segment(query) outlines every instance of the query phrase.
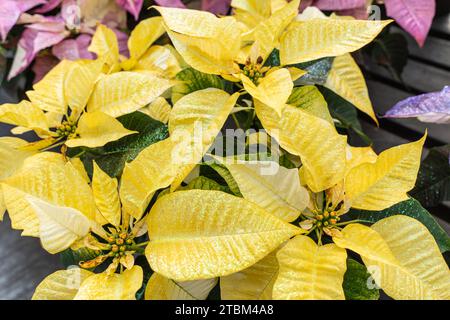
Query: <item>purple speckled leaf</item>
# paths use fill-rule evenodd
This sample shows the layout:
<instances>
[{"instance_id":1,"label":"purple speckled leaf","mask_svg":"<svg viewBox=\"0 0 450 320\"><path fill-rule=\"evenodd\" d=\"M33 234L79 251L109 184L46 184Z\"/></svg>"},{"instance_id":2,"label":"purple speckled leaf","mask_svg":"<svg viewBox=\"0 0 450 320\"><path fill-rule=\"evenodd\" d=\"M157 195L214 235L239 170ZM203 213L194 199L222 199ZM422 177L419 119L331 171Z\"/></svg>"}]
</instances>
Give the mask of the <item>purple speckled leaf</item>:
<instances>
[{"instance_id":1,"label":"purple speckled leaf","mask_svg":"<svg viewBox=\"0 0 450 320\"><path fill-rule=\"evenodd\" d=\"M155 3L161 6L167 7L182 8L186 8L186 7L181 0L155 0Z\"/></svg>"},{"instance_id":2,"label":"purple speckled leaf","mask_svg":"<svg viewBox=\"0 0 450 320\"><path fill-rule=\"evenodd\" d=\"M358 8L362 7L366 5L366 0L318 0L314 1L314 6L315 6L322 10L337 11L351 9Z\"/></svg>"},{"instance_id":3,"label":"purple speckled leaf","mask_svg":"<svg viewBox=\"0 0 450 320\"><path fill-rule=\"evenodd\" d=\"M26 28L21 37L19 41L17 49L11 69L8 76L8 80L14 77L20 73L28 67L34 59L39 51L46 48L50 47L60 42L68 35L67 32L58 33L52 32L42 31L30 28Z\"/></svg>"},{"instance_id":4,"label":"purple speckled leaf","mask_svg":"<svg viewBox=\"0 0 450 320\"><path fill-rule=\"evenodd\" d=\"M131 14L132 14L135 20L138 20L140 12L142 8L143 4L143 0L116 0L117 4L119 5L126 10Z\"/></svg>"},{"instance_id":5,"label":"purple speckled leaf","mask_svg":"<svg viewBox=\"0 0 450 320\"><path fill-rule=\"evenodd\" d=\"M385 4L388 16L396 20L397 23L414 37L420 46L423 46L431 26L435 13L436 5L434 0L385 0Z\"/></svg>"},{"instance_id":6,"label":"purple speckled leaf","mask_svg":"<svg viewBox=\"0 0 450 320\"><path fill-rule=\"evenodd\" d=\"M228 12L230 8L231 0L203 0L202 3L202 10L211 12L215 14L222 15L226 15Z\"/></svg>"},{"instance_id":7,"label":"purple speckled leaf","mask_svg":"<svg viewBox=\"0 0 450 320\"><path fill-rule=\"evenodd\" d=\"M59 60L53 56L49 54L48 54L36 57L35 61L33 65L32 70L34 72L35 76L33 80L33 83L37 83L39 81L55 66L59 63Z\"/></svg>"},{"instance_id":8,"label":"purple speckled leaf","mask_svg":"<svg viewBox=\"0 0 450 320\"><path fill-rule=\"evenodd\" d=\"M45 0L22 0L18 1L14 0L1 0L0 11L0 36L2 41L5 41L7 36L9 32L16 23L22 13L23 13L38 5L45 3Z\"/></svg>"},{"instance_id":9,"label":"purple speckled leaf","mask_svg":"<svg viewBox=\"0 0 450 320\"><path fill-rule=\"evenodd\" d=\"M35 13L37 13L41 14L46 13L56 8L62 1L63 0L48 0L44 5L34 10Z\"/></svg>"},{"instance_id":10,"label":"purple speckled leaf","mask_svg":"<svg viewBox=\"0 0 450 320\"><path fill-rule=\"evenodd\" d=\"M61 60L65 59L69 60L88 59L94 59L95 55L87 50L92 38L90 35L84 34L79 36L75 39L68 39L64 40L52 47L52 54Z\"/></svg>"},{"instance_id":11,"label":"purple speckled leaf","mask_svg":"<svg viewBox=\"0 0 450 320\"><path fill-rule=\"evenodd\" d=\"M393 108L388 111L384 117L389 118L406 118L417 117L421 122L441 123L450 123L450 87L446 86L442 91L438 92L423 94L418 96L410 97L396 104Z\"/></svg>"}]
</instances>

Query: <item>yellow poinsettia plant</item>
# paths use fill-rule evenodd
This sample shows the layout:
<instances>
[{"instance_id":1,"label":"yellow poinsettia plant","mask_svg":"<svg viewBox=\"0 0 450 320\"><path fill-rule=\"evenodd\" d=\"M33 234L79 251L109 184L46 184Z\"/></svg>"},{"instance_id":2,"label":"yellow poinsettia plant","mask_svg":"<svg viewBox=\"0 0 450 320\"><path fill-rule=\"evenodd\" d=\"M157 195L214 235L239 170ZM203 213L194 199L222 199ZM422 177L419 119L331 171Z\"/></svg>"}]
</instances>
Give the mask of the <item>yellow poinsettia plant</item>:
<instances>
[{"instance_id":1,"label":"yellow poinsettia plant","mask_svg":"<svg viewBox=\"0 0 450 320\"><path fill-rule=\"evenodd\" d=\"M357 108L376 120L363 76L350 53L370 42L390 21L363 21L327 15L311 7L298 15L299 0L232 0L233 15L221 17L195 10L154 7L156 16L140 22L132 32L128 42L130 57L120 56L115 32L99 25L89 48L98 57L91 61L63 61L27 93L29 100L0 106L0 121L16 126L11 130L16 134L34 131L40 140L31 143L16 137L0 137L0 220L7 210L13 229L22 230L22 235L39 238L44 249L53 254L61 254L68 268L49 275L36 288L33 299L209 299L213 288L219 286L221 299L376 299L380 289L394 299L450 299L450 271L441 253L450 250L450 238L408 193L415 185L426 135L418 141L391 148L377 155L371 147L353 147L344 132L358 132L357 120L350 125L334 106L339 103L350 112ZM244 132L242 146L227 144L240 136L221 135L232 119L239 129L253 129L257 132ZM156 42L167 33L165 41Z\"/></svg>"}]
</instances>

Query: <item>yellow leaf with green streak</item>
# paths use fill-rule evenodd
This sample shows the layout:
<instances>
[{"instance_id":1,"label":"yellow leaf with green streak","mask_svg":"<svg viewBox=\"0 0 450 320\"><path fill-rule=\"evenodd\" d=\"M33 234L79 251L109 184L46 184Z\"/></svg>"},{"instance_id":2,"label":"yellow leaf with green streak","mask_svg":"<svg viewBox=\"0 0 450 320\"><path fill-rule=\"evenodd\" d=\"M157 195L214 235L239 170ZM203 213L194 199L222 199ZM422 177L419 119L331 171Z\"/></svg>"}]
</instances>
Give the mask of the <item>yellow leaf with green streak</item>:
<instances>
[{"instance_id":1,"label":"yellow leaf with green streak","mask_svg":"<svg viewBox=\"0 0 450 320\"><path fill-rule=\"evenodd\" d=\"M225 276L248 268L274 250L283 242L295 235L301 233L300 229L275 217L258 206L246 200L218 191L190 190L192 191L179 191L162 197L154 205L148 217L148 231L152 238L146 249L146 255L152 269L168 278L180 281L207 279L220 276Z\"/></svg>"},{"instance_id":2,"label":"yellow leaf with green streak","mask_svg":"<svg viewBox=\"0 0 450 320\"><path fill-rule=\"evenodd\" d=\"M347 266L346 265L347 256L346 251L333 244L328 244L319 246L310 238L306 236L298 236L291 240L277 253L277 258L280 266L279 273L274 285L273 294L273 299L292 300L345 300L345 297L342 285Z\"/></svg>"}]
</instances>

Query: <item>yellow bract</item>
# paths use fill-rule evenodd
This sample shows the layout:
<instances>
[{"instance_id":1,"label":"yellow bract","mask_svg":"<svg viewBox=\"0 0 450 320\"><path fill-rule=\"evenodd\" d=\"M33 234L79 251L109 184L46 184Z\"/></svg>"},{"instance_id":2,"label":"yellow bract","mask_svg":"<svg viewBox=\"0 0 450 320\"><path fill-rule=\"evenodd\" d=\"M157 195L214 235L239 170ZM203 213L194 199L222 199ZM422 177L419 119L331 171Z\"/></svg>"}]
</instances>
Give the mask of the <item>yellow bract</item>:
<instances>
[{"instance_id":1,"label":"yellow bract","mask_svg":"<svg viewBox=\"0 0 450 320\"><path fill-rule=\"evenodd\" d=\"M450 272L433 237L425 227L415 219L405 216L394 216L382 220L374 224L372 228L357 224L352 224L344 228L340 237L333 237L334 242L340 247L349 249L360 254L374 280L387 294L396 299L449 299L450 285Z\"/></svg>"},{"instance_id":2,"label":"yellow bract","mask_svg":"<svg viewBox=\"0 0 450 320\"><path fill-rule=\"evenodd\" d=\"M248 201L222 192L214 191L190 190L192 191L180 191L164 196L157 201L151 210L148 219L148 231L152 238L146 249L146 256L153 270L169 278L180 281L204 279L228 275L249 267L275 249L284 241L295 235L301 233L299 229L275 217L258 206Z\"/></svg>"},{"instance_id":3,"label":"yellow bract","mask_svg":"<svg viewBox=\"0 0 450 320\"><path fill-rule=\"evenodd\" d=\"M279 268L278 262L276 258L276 252L274 251L252 266L246 269L228 276L220 278L220 282L221 296L222 300L271 300L273 285L277 277Z\"/></svg>"},{"instance_id":4,"label":"yellow bract","mask_svg":"<svg viewBox=\"0 0 450 320\"><path fill-rule=\"evenodd\" d=\"M161 17L154 17L142 21L135 27L131 33L130 37L128 41L128 46L130 53L130 58L136 61L140 59L152 44L161 36L165 33L163 22Z\"/></svg>"},{"instance_id":5,"label":"yellow bract","mask_svg":"<svg viewBox=\"0 0 450 320\"><path fill-rule=\"evenodd\" d=\"M219 159L228 169L236 182L244 198L258 205L263 208L268 212L281 219L290 222L296 220L309 203L309 196L307 190L301 186L299 178L298 169L287 169L280 166L275 162L254 161L254 162L237 161L231 158Z\"/></svg>"},{"instance_id":6,"label":"yellow bract","mask_svg":"<svg viewBox=\"0 0 450 320\"><path fill-rule=\"evenodd\" d=\"M172 107L171 106L167 101L167 100L162 97L159 97L148 106L139 110L140 111L146 114L154 119L166 124L168 123Z\"/></svg>"},{"instance_id":7,"label":"yellow bract","mask_svg":"<svg viewBox=\"0 0 450 320\"><path fill-rule=\"evenodd\" d=\"M137 133L137 131L131 131L125 128L117 119L99 111L97 111L84 113L80 118L76 130L77 138L71 138L66 141L66 145L72 148L81 146L85 146L91 148L99 147L103 146L109 142L117 140L125 136Z\"/></svg>"},{"instance_id":8,"label":"yellow bract","mask_svg":"<svg viewBox=\"0 0 450 320\"><path fill-rule=\"evenodd\" d=\"M153 273L146 286L145 297L146 300L205 300L208 296L210 292L215 286L217 283L217 278L183 282L176 282L165 277L157 273Z\"/></svg>"},{"instance_id":9,"label":"yellow bract","mask_svg":"<svg viewBox=\"0 0 450 320\"><path fill-rule=\"evenodd\" d=\"M126 270L120 274L107 275L106 273L94 274L83 281L77 293L74 298L74 300L136 300L135 293L141 288L143 279L143 273L142 268L138 266L134 266L131 270Z\"/></svg>"},{"instance_id":10,"label":"yellow bract","mask_svg":"<svg viewBox=\"0 0 450 320\"><path fill-rule=\"evenodd\" d=\"M76 295L82 282L95 273L79 268L72 268L70 269L57 271L45 278L36 288L32 298L34 300L72 300Z\"/></svg>"},{"instance_id":11,"label":"yellow bract","mask_svg":"<svg viewBox=\"0 0 450 320\"><path fill-rule=\"evenodd\" d=\"M416 142L403 145L386 150L379 155L375 163L364 163L351 169L347 175L345 181L346 196L354 208L369 210L382 210L391 206L397 203L408 199L407 192L414 187L417 175L419 169L422 149L426 136Z\"/></svg>"},{"instance_id":12,"label":"yellow bract","mask_svg":"<svg viewBox=\"0 0 450 320\"><path fill-rule=\"evenodd\" d=\"M17 104L4 104L0 106L0 121L8 124L15 125L25 128L35 130L39 135L48 136L50 135L48 128L48 124L47 119L43 111L28 101L24 100Z\"/></svg>"},{"instance_id":13,"label":"yellow bract","mask_svg":"<svg viewBox=\"0 0 450 320\"><path fill-rule=\"evenodd\" d=\"M113 30L110 29L104 25L100 24L97 27L88 50L94 53L99 57L104 59L107 64L109 68L107 71L110 72L118 71L120 67L119 62L119 47L118 43L117 38Z\"/></svg>"},{"instance_id":14,"label":"yellow bract","mask_svg":"<svg viewBox=\"0 0 450 320\"><path fill-rule=\"evenodd\" d=\"M92 189L95 200L97 207L106 220L114 226L119 226L121 221L121 204L119 199L118 188L118 183L116 178L112 178L107 174L94 162L94 166L92 183Z\"/></svg>"},{"instance_id":15,"label":"yellow bract","mask_svg":"<svg viewBox=\"0 0 450 320\"><path fill-rule=\"evenodd\" d=\"M382 30L382 29L393 20L383 21L343 20L314 18L310 20L294 22L281 38L280 49L280 57L282 65L287 65L305 62L325 57L332 57L355 51L372 41Z\"/></svg>"},{"instance_id":16,"label":"yellow bract","mask_svg":"<svg viewBox=\"0 0 450 320\"><path fill-rule=\"evenodd\" d=\"M374 113L372 105L364 77L360 69L350 54L345 54L334 59L333 64L326 81L325 86L344 98L353 104L357 108L368 115L378 124L378 121Z\"/></svg>"},{"instance_id":17,"label":"yellow bract","mask_svg":"<svg viewBox=\"0 0 450 320\"><path fill-rule=\"evenodd\" d=\"M113 117L118 117L125 114L131 113L140 109L153 101L162 94L175 83L167 79L158 78L154 75L146 73L130 72L120 72L101 77L97 83L94 91L88 103L87 108L88 112L100 111Z\"/></svg>"},{"instance_id":18,"label":"yellow bract","mask_svg":"<svg viewBox=\"0 0 450 320\"><path fill-rule=\"evenodd\" d=\"M273 299L301 300L344 300L345 298L342 286L344 275L346 271L346 263L347 255L345 250L340 248L333 244L318 246L311 238L304 236L299 236L289 241L285 247L281 248L277 254L277 258L280 265L279 273L273 288Z\"/></svg>"}]
</instances>

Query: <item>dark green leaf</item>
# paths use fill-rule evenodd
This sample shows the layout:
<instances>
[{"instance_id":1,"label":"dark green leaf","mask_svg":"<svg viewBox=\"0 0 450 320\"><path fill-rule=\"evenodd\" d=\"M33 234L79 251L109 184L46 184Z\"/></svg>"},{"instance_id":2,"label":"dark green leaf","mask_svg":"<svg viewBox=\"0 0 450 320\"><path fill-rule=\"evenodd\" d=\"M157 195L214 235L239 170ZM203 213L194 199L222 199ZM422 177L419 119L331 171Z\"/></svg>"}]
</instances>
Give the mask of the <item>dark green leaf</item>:
<instances>
[{"instance_id":1,"label":"dark green leaf","mask_svg":"<svg viewBox=\"0 0 450 320\"><path fill-rule=\"evenodd\" d=\"M332 58L323 58L316 60L312 61L294 65L292 66L306 71L309 72L308 73L295 81L295 85L307 85L316 84L323 85L326 81L334 59Z\"/></svg>"},{"instance_id":2,"label":"dark green leaf","mask_svg":"<svg viewBox=\"0 0 450 320\"><path fill-rule=\"evenodd\" d=\"M88 173L92 175L92 168L94 159L102 169L112 177L117 177L121 174L126 162L132 161L145 148L152 144L165 139L168 135L168 131L167 126L160 122L155 120L141 112L136 112L117 118L126 128L140 133L127 136L117 141L106 144L104 147L91 149L83 149L85 152L81 157ZM69 152L74 155L80 152L79 147L73 150Z\"/></svg>"},{"instance_id":3,"label":"dark green leaf","mask_svg":"<svg viewBox=\"0 0 450 320\"><path fill-rule=\"evenodd\" d=\"M347 270L344 276L343 288L346 300L378 300L380 296L378 288L369 288L368 284L372 282L368 279L372 276L368 272L365 266L352 259L347 259Z\"/></svg>"},{"instance_id":4,"label":"dark green leaf","mask_svg":"<svg viewBox=\"0 0 450 320\"><path fill-rule=\"evenodd\" d=\"M417 200L410 198L410 199L402 202L382 211L371 211L351 209L348 214L353 219L369 221L374 223L382 219L395 215L405 215L413 218L419 221L426 226L435 239L442 253L450 250L450 238L447 234L436 221L430 213L425 209L421 205Z\"/></svg>"},{"instance_id":5,"label":"dark green leaf","mask_svg":"<svg viewBox=\"0 0 450 320\"><path fill-rule=\"evenodd\" d=\"M280 54L278 49L274 49L266 60L264 64L264 66L272 67L279 66L281 65L280 58Z\"/></svg>"},{"instance_id":6,"label":"dark green leaf","mask_svg":"<svg viewBox=\"0 0 450 320\"><path fill-rule=\"evenodd\" d=\"M135 258L135 265L138 265L142 267L143 271L143 284L141 288L136 292L136 300L144 300L146 286L150 278L153 273L147 260L145 256L143 255L139 255L139 256Z\"/></svg>"},{"instance_id":7,"label":"dark green leaf","mask_svg":"<svg viewBox=\"0 0 450 320\"><path fill-rule=\"evenodd\" d=\"M286 154L284 154L280 157L279 161L279 165L284 167L288 169L292 169L298 167L288 158L290 157Z\"/></svg>"},{"instance_id":8,"label":"dark green leaf","mask_svg":"<svg viewBox=\"0 0 450 320\"><path fill-rule=\"evenodd\" d=\"M220 191L228 193L231 193L231 190L226 186L221 185L215 181L206 177L202 176L199 176L191 181L187 186L181 188L181 190L192 190L196 189L201 190L213 190Z\"/></svg>"},{"instance_id":9,"label":"dark green leaf","mask_svg":"<svg viewBox=\"0 0 450 320\"><path fill-rule=\"evenodd\" d=\"M192 68L187 68L177 73L176 79L183 82L173 87L172 92L172 103L176 103L180 98L190 93L200 90L210 88L217 88L223 90L225 89L225 84L224 80L219 77L215 75L205 74Z\"/></svg>"},{"instance_id":10,"label":"dark green leaf","mask_svg":"<svg viewBox=\"0 0 450 320\"><path fill-rule=\"evenodd\" d=\"M429 154L426 159L422 162L419 172L417 182L415 187L410 194L426 207L432 207L437 205L444 201L450 201L450 145L431 149Z\"/></svg>"},{"instance_id":11,"label":"dark green leaf","mask_svg":"<svg viewBox=\"0 0 450 320\"><path fill-rule=\"evenodd\" d=\"M70 266L78 266L79 263L83 261L88 261L93 259L97 257L99 254L95 251L91 249L87 248L82 248L78 250L73 250L69 248L64 251L60 253L60 258L62 263L66 268Z\"/></svg>"},{"instance_id":12,"label":"dark green leaf","mask_svg":"<svg viewBox=\"0 0 450 320\"><path fill-rule=\"evenodd\" d=\"M371 140L362 130L361 124L358 119L358 114L356 108L352 104L335 93L327 88L323 87L320 87L320 90L328 104L328 107L332 117L340 122L336 126L355 133L363 140L365 144L369 145L373 144Z\"/></svg>"},{"instance_id":13,"label":"dark green leaf","mask_svg":"<svg viewBox=\"0 0 450 320\"><path fill-rule=\"evenodd\" d=\"M401 79L401 74L408 61L408 56L409 54L407 41L404 35L399 33L383 33L373 42L370 48L372 57L377 63L387 68L397 79Z\"/></svg>"},{"instance_id":14,"label":"dark green leaf","mask_svg":"<svg viewBox=\"0 0 450 320\"><path fill-rule=\"evenodd\" d=\"M242 197L242 195L238 186L236 182L227 168L221 164L211 163L212 164L208 164L208 166L218 173L220 176L227 184L232 193L237 196Z\"/></svg>"}]
</instances>

